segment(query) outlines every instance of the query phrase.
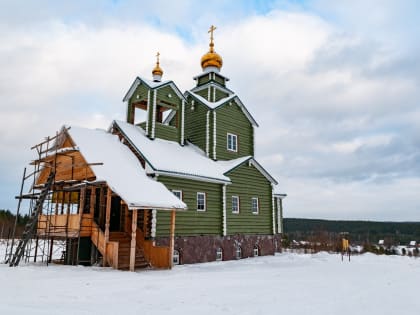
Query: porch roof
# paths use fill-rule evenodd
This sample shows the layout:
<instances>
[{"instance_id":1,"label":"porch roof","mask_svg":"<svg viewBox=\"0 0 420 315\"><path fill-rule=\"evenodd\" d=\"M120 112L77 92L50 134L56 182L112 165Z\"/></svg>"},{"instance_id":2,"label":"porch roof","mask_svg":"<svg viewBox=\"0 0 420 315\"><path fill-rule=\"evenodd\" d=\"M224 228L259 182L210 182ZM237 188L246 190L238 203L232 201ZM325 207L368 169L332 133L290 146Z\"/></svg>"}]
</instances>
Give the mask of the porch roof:
<instances>
[{"instance_id":1,"label":"porch roof","mask_svg":"<svg viewBox=\"0 0 420 315\"><path fill-rule=\"evenodd\" d=\"M140 163L128 148L120 142L117 136L108 133L104 130L72 127L67 130L63 128L63 132L67 132L74 144L79 147L81 153L87 163L104 163L101 165L90 165L96 177L96 181L105 181L112 190L124 200L130 209L158 209L169 210L176 209L181 210L187 208L186 204L179 199L162 184L148 177L145 172Z\"/></svg>"}]
</instances>

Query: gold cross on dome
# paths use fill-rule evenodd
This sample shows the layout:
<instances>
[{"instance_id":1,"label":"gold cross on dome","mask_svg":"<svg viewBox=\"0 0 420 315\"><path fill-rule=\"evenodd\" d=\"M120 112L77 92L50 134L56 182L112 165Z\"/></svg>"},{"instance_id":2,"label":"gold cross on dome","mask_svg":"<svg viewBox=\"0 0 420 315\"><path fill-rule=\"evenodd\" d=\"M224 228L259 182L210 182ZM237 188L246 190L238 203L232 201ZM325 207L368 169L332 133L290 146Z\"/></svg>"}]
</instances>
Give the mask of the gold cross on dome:
<instances>
[{"instance_id":1,"label":"gold cross on dome","mask_svg":"<svg viewBox=\"0 0 420 315\"><path fill-rule=\"evenodd\" d=\"M159 63L159 58L160 54L158 51L156 55L157 59L157 63Z\"/></svg>"},{"instance_id":2,"label":"gold cross on dome","mask_svg":"<svg viewBox=\"0 0 420 315\"><path fill-rule=\"evenodd\" d=\"M216 31L216 27L213 25L212 24L208 32L209 33L211 34L211 39L210 37L212 43L213 41L213 33L215 29Z\"/></svg>"}]
</instances>

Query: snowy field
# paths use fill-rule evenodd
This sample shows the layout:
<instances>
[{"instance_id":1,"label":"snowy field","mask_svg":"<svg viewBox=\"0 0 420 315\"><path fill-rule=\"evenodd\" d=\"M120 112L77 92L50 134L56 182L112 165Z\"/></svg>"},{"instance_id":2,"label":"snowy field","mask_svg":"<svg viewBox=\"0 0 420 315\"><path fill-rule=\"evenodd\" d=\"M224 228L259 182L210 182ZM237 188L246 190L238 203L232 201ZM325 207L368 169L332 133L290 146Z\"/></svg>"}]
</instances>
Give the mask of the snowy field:
<instances>
[{"instance_id":1,"label":"snowy field","mask_svg":"<svg viewBox=\"0 0 420 315\"><path fill-rule=\"evenodd\" d=\"M235 261L176 266L173 270L129 272L117 271L107 268L51 265L47 267L33 264L11 268L4 264L0 264L0 314L184 314L242 314L256 314L260 315L275 314L335 315L388 314L420 314L420 259L397 256L376 256L369 254L353 257L351 262L341 260L340 256L323 253L311 255L285 253L277 255Z\"/></svg>"}]
</instances>

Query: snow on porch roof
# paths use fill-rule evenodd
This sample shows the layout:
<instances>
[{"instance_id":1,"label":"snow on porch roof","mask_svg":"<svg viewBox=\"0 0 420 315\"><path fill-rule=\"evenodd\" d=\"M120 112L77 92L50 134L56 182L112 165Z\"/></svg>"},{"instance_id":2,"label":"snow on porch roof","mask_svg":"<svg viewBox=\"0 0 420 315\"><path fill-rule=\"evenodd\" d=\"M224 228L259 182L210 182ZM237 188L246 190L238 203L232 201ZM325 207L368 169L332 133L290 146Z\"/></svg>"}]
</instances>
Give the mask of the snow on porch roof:
<instances>
[{"instance_id":1,"label":"snow on porch roof","mask_svg":"<svg viewBox=\"0 0 420 315\"><path fill-rule=\"evenodd\" d=\"M67 131L73 141L79 148L82 155L85 159L87 163L96 163L100 162L104 165L91 165L92 170L96 176L96 181L106 181L109 187L125 201L130 209L142 208L161 209L186 209L187 205L179 199L162 184L151 179L147 176L140 163L130 150L120 142L117 136L108 133L104 130L96 130L77 127L72 127Z\"/></svg>"},{"instance_id":2,"label":"snow on porch roof","mask_svg":"<svg viewBox=\"0 0 420 315\"><path fill-rule=\"evenodd\" d=\"M116 125L154 170L163 174L168 173L176 176L187 177L198 177L204 180L225 183L230 183L230 179L224 175L224 168L216 162L206 157L204 153L194 145L190 144L182 146L176 142L155 138L153 141L147 138L143 129L128 123L120 121L113 121Z\"/></svg>"}]
</instances>

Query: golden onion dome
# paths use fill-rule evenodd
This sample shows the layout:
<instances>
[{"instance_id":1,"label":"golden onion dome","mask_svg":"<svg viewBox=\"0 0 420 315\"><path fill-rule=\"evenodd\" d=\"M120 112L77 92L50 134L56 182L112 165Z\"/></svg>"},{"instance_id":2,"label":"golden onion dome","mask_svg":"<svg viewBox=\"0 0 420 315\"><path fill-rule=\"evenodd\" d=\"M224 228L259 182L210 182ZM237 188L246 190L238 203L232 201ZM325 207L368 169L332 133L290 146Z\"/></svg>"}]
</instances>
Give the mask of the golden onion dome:
<instances>
[{"instance_id":1,"label":"golden onion dome","mask_svg":"<svg viewBox=\"0 0 420 315\"><path fill-rule=\"evenodd\" d=\"M160 53L158 52L156 56L157 57L157 61L155 66L153 70L152 71L152 75L155 76L161 76L163 75L163 71L160 67L159 59Z\"/></svg>"},{"instance_id":2,"label":"golden onion dome","mask_svg":"<svg viewBox=\"0 0 420 315\"><path fill-rule=\"evenodd\" d=\"M212 25L210 28L209 33L211 33L210 41L209 48L210 46L209 52L202 56L201 61L201 66L203 70L208 67L215 67L219 69L219 71L223 64L223 61L221 57L221 56L214 51L213 32L213 31L217 28Z\"/></svg>"}]
</instances>

